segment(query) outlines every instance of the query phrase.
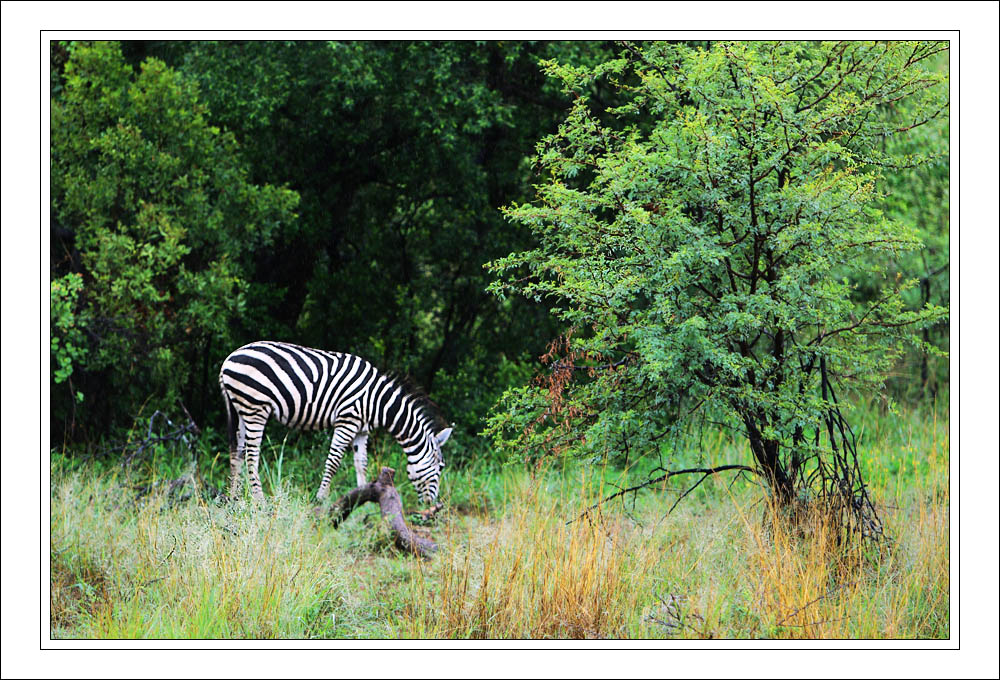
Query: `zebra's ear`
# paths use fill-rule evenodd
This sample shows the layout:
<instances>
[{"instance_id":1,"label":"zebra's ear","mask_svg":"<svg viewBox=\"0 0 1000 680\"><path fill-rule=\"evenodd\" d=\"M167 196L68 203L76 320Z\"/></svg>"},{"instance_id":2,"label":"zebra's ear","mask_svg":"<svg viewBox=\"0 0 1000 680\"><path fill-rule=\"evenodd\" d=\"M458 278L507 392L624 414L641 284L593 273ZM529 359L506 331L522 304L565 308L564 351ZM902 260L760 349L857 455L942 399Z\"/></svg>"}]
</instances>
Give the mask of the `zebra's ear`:
<instances>
[{"instance_id":1,"label":"zebra's ear","mask_svg":"<svg viewBox=\"0 0 1000 680\"><path fill-rule=\"evenodd\" d=\"M439 433L435 435L438 445L440 446L444 444L452 433L453 428L449 427Z\"/></svg>"}]
</instances>

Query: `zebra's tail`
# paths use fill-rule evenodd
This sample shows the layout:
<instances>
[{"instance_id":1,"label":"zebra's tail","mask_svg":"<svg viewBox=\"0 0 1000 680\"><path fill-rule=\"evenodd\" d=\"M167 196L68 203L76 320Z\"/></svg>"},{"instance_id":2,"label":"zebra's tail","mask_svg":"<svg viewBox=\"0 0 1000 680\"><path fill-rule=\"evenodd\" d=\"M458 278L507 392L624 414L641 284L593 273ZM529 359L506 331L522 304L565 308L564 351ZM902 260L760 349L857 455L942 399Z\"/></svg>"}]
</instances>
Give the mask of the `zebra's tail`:
<instances>
[{"instance_id":1,"label":"zebra's tail","mask_svg":"<svg viewBox=\"0 0 1000 680\"><path fill-rule=\"evenodd\" d=\"M238 442L239 416L231 399L224 385L220 382L221 390L226 409L227 421L227 431L229 447L231 454L237 450Z\"/></svg>"}]
</instances>

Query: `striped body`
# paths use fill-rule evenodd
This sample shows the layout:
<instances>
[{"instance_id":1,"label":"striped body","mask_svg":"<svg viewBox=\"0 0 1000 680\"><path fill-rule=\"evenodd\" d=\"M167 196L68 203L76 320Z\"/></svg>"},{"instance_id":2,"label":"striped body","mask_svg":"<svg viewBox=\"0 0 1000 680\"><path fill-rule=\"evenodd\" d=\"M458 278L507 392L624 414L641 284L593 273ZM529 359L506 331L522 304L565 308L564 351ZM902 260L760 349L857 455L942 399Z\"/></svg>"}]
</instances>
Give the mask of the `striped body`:
<instances>
[{"instance_id":1,"label":"striped body","mask_svg":"<svg viewBox=\"0 0 1000 680\"><path fill-rule=\"evenodd\" d=\"M258 470L260 446L266 422L272 417L291 428L309 430L334 428L333 434L317 499L328 496L330 481L348 446L353 446L358 487L364 484L367 461L366 445L369 431L383 427L399 442L407 456L407 473L425 503L437 498L441 470L444 466L440 447L452 432L450 427L436 434L433 417L428 414L421 397L398 380L380 372L368 361L350 354L323 351L280 342L261 341L246 345L231 353L222 364L219 378L228 416L231 471L231 497L235 498L240 490L242 463L245 457L253 497L263 499Z\"/></svg>"}]
</instances>

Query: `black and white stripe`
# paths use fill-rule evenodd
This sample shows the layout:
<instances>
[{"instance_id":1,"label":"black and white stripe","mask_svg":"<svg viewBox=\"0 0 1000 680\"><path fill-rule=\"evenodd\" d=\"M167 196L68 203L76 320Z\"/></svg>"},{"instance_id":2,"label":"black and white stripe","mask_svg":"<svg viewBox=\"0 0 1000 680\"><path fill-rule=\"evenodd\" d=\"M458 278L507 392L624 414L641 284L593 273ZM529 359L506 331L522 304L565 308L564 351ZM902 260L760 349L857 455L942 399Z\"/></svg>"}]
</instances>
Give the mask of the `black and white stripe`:
<instances>
[{"instance_id":1,"label":"black and white stripe","mask_svg":"<svg viewBox=\"0 0 1000 680\"><path fill-rule=\"evenodd\" d=\"M375 428L384 427L402 446L407 457L407 471L423 502L431 502L437 497L443 460L440 449L451 433L451 427L436 433L435 420L427 408L426 399L397 378L381 373L369 361L350 354L324 351L280 342L262 341L246 345L231 353L222 364L219 379L227 410L230 450L231 476L230 498L239 494L243 460L245 456L252 495L258 499L264 499L258 470L261 440L268 419L272 417L292 428L309 430L334 428L333 434L317 499L328 496L331 477L338 468L347 446L352 445L358 486L365 483L368 433Z\"/></svg>"}]
</instances>

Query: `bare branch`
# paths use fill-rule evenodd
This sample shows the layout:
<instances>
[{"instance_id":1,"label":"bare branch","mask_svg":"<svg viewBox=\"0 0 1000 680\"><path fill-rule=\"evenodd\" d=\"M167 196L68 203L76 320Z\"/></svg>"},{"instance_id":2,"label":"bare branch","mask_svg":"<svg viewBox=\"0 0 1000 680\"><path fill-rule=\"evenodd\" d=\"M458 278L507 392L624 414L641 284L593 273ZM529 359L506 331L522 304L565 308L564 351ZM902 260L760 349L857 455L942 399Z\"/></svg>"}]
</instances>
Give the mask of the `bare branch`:
<instances>
[{"instance_id":1,"label":"bare branch","mask_svg":"<svg viewBox=\"0 0 1000 680\"><path fill-rule=\"evenodd\" d=\"M664 471L665 474L637 485L623 489L605 498L601 501L589 507L576 518L565 522L569 524L587 515L592 511L607 502L630 493L634 493L642 489L665 481L671 477L683 474L700 473L705 476L695 486L701 483L705 477L730 470L736 470L760 474L755 468L743 465L732 464L708 468L694 468L672 471ZM695 487L691 487L684 495L690 492Z\"/></svg>"}]
</instances>

